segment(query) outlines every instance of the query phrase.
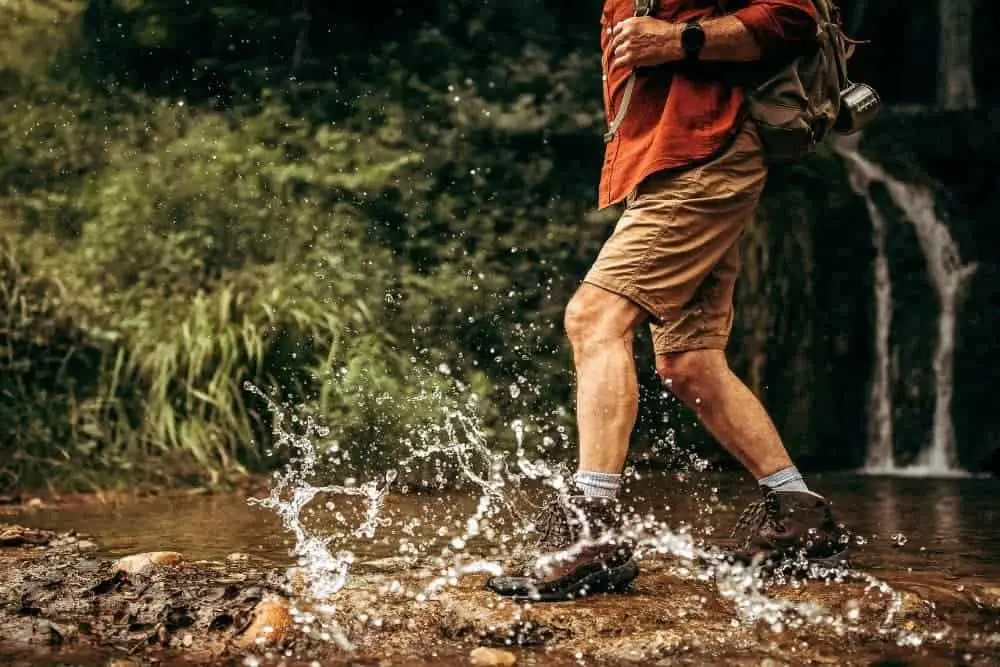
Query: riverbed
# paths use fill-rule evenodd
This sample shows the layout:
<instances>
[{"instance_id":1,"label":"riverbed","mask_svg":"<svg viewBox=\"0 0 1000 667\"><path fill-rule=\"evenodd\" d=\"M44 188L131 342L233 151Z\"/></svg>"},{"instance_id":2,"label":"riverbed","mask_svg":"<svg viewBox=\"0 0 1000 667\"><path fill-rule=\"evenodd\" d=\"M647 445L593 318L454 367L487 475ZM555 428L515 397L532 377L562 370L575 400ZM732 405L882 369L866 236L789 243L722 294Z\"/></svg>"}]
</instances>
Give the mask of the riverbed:
<instances>
[{"instance_id":1,"label":"riverbed","mask_svg":"<svg viewBox=\"0 0 1000 667\"><path fill-rule=\"evenodd\" d=\"M991 664L1000 657L1000 537L996 502L1000 481L989 478L928 479L838 474L808 475L809 484L832 500L838 517L854 531L849 562L857 576L819 585L782 587L766 591L777 600L823 606L836 615L853 608L850 628L788 624L769 634L734 611L733 602L710 582L668 555L643 560L644 573L631 594L556 605L503 605L481 590L480 577L465 577L420 603L420 593L436 575L433 564L475 509L477 497L467 492L388 493L380 514L383 520L372 538L357 538L330 545L355 554L347 586L335 596L338 622L364 658L389 664L467 664L465 654L479 644L511 648L521 664L577 664L577 652L586 664L627 664L636 660L658 664L758 664L765 658L776 664L796 664L796 650L804 661L868 664L882 656L908 664ZM210 591L217 581L270 581L293 565L292 541L273 512L250 502L256 493L203 493L19 508L6 514L4 521L47 530L79 532L95 542L86 560L91 571L125 555L154 551L178 551L191 567L158 581L176 597L189 587ZM623 491L624 504L668 523L672 531L711 541L725 541L739 511L756 497L752 480L731 473L644 472ZM342 497L318 499L317 511L304 518L315 528L358 525L365 506ZM335 665L348 658L335 645L298 642L295 658ZM499 560L505 553L500 541L479 536L468 544L468 552ZM119 581L125 599L149 594L149 580ZM164 649L209 641L196 634L160 637ZM72 554L49 556L61 571L74 569ZM211 607L219 602L210 596L190 604L191 609ZM233 596L248 614L256 599ZM82 570L69 578L75 585L91 576ZM250 572L230 572L249 562ZM871 582L883 582L888 588L876 591ZM36 651L27 663L43 660Z\"/></svg>"}]
</instances>

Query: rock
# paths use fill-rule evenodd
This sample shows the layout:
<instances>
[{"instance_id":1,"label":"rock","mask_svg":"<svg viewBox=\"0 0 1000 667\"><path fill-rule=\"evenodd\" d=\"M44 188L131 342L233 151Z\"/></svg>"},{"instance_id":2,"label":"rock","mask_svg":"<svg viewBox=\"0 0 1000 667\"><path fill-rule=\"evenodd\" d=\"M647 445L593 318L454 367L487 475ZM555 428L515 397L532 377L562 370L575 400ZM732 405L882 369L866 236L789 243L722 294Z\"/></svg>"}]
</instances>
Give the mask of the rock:
<instances>
[{"instance_id":1,"label":"rock","mask_svg":"<svg viewBox=\"0 0 1000 667\"><path fill-rule=\"evenodd\" d=\"M670 629L660 631L631 633L623 638L609 639L604 645L595 651L595 657L614 663L648 663L653 660L674 655L683 647L684 637L682 633Z\"/></svg>"},{"instance_id":2,"label":"rock","mask_svg":"<svg viewBox=\"0 0 1000 667\"><path fill-rule=\"evenodd\" d=\"M50 531L38 530L15 525L0 524L0 547L43 546L50 544L56 539L56 534Z\"/></svg>"},{"instance_id":3,"label":"rock","mask_svg":"<svg viewBox=\"0 0 1000 667\"><path fill-rule=\"evenodd\" d=\"M478 647L470 652L469 657L470 664L480 667L499 667L515 665L517 661L516 656L512 653L502 650L484 647Z\"/></svg>"},{"instance_id":4,"label":"rock","mask_svg":"<svg viewBox=\"0 0 1000 667\"><path fill-rule=\"evenodd\" d=\"M183 562L183 555L177 552L164 551L160 552L150 552L123 557L114 563L113 571L136 575L144 575L165 567L174 567Z\"/></svg>"},{"instance_id":5,"label":"rock","mask_svg":"<svg viewBox=\"0 0 1000 667\"><path fill-rule=\"evenodd\" d=\"M290 633L293 623L288 603L285 599L274 596L263 599L254 610L253 620L240 637L239 642L243 647L247 648L264 644L272 645L281 643Z\"/></svg>"},{"instance_id":6,"label":"rock","mask_svg":"<svg viewBox=\"0 0 1000 667\"><path fill-rule=\"evenodd\" d=\"M245 553L235 552L237 553L232 553L226 556L226 560L230 562L244 562L250 560L250 555Z\"/></svg>"}]
</instances>

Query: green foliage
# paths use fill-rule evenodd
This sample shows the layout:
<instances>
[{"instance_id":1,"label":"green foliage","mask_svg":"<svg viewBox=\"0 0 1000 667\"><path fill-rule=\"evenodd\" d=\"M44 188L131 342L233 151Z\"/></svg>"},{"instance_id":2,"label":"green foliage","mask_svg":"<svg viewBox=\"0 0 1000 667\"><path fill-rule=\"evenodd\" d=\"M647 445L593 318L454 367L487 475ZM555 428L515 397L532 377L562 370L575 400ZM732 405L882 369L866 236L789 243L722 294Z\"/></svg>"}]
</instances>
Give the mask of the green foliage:
<instances>
[{"instance_id":1,"label":"green foliage","mask_svg":"<svg viewBox=\"0 0 1000 667\"><path fill-rule=\"evenodd\" d=\"M36 274L11 258L7 262L11 360L63 353L75 360L76 350L58 342L71 331L102 342L84 378L88 395L78 395L67 385L65 402L76 403L79 425L56 417L60 404L40 405L37 387L18 387L17 403L32 413L31 424L65 424L45 438L25 426L7 446L18 452L33 452L36 465L51 458L50 449L69 448L77 460L91 453L101 465L140 468L133 474L157 476L155 466L145 469L141 462L154 455L173 464L164 474L216 480L258 462L270 419L245 391L244 382L270 391L335 425L342 444L349 448L373 447L376 462L391 459L390 448L402 439L408 395L421 388L405 383L407 359L387 322L407 316L407 305L386 297L426 279L398 270L391 249L372 240L364 205L393 189L402 170L419 161L420 155L390 147L377 135L365 136L297 121L277 100L258 114L236 117L152 102L130 119L118 119L122 128L142 124L142 132L122 131L108 147L100 173L77 186L72 200L60 199L62 215L83 219L79 233L55 245L28 231L10 232L10 255L42 242L49 249ZM60 276L61 315L43 330L25 316L13 321L25 294L48 285L43 275ZM40 340L42 351L13 346L28 331ZM376 401L393 406L393 417L375 419ZM54 374L50 383L59 387L66 378ZM11 472L20 477L28 471L15 465ZM54 307L38 301L46 315ZM70 325L69 312L81 313Z\"/></svg>"},{"instance_id":2,"label":"green foliage","mask_svg":"<svg viewBox=\"0 0 1000 667\"><path fill-rule=\"evenodd\" d=\"M16 426L2 446L7 484L104 483L113 478L212 482L268 465L276 410L330 426L327 454L341 462L334 472L377 469L399 460L412 438L441 429L443 410L476 395L475 410L492 447L511 445L510 418L547 430L571 425L571 364L561 328L562 310L614 222L615 212L593 209L603 144L596 20L599 4L513 0L491 3L281 3L266 0L193 3L183 11L163 0L21 1L34 20L9 31L13 52L34 53L30 61L0 71L0 217L5 234L0 254L0 361L3 365L1 418ZM775 318L766 304L801 298L820 303L833 288L811 279L810 215L783 217L781 235L757 228L753 240L763 260L750 268L757 286L788 265L795 275L741 298L756 305L738 322L736 358L762 386L786 369L767 362L778 337L799 363L816 348L813 320ZM663 435L663 422L684 426L646 362L641 368L643 440ZM821 211L804 200L828 188L823 162L803 166L804 195L784 194L764 214L780 217L785 209ZM42 4L80 13L60 22L66 32L54 40ZM45 68L39 51L19 48L35 34L55 47ZM560 452L572 457L572 437L556 438ZM282 428L298 429L303 423L284 418Z\"/></svg>"},{"instance_id":3,"label":"green foliage","mask_svg":"<svg viewBox=\"0 0 1000 667\"><path fill-rule=\"evenodd\" d=\"M472 388L488 433L510 438L503 414L544 421L548 428L569 423L570 365L560 326L562 308L612 221L589 213L600 156L600 116L594 50L572 51L585 37L553 11L533 2L393 10L374 41L351 27L367 10L354 8L345 15L317 5L306 27L281 4L211 3L181 14L165 3L138 1L90 2L82 19L84 41L76 47L83 70L105 89L75 86L76 75L64 68L47 77L18 76L6 107L0 201L22 230L12 240L20 250L45 241L52 251L33 270L60 278L78 327L101 344L72 433L51 440L75 443L75 459L142 474L216 479L262 463L271 417L242 384L275 389L276 402L332 425L335 438L357 464L380 465L417 425L440 418L432 404L455 401L454 386ZM527 40L496 28L529 16L550 24ZM309 47L296 63L294 44L305 28ZM450 379L433 371L443 363L455 370ZM523 389L515 399L507 388L517 382ZM142 466L150 456L169 465ZM497 59L494 49L518 56ZM589 85L589 104L578 102Z\"/></svg>"}]
</instances>

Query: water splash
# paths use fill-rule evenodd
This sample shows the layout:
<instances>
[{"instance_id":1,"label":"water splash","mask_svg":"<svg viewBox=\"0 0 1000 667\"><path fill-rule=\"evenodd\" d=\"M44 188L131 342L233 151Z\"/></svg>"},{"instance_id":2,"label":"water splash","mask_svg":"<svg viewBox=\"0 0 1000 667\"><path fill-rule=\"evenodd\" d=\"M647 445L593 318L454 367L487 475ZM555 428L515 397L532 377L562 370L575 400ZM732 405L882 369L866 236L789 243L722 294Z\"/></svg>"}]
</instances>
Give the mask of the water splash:
<instances>
[{"instance_id":1,"label":"water splash","mask_svg":"<svg viewBox=\"0 0 1000 667\"><path fill-rule=\"evenodd\" d=\"M311 636L335 642L344 651L354 647L337 621L337 594L346 586L356 557L351 550L371 540L381 531L392 539L399 538L399 553L421 560L438 573L416 589L404 589L414 605L434 600L469 575L502 573L502 567L489 552L515 555L532 531L532 522L521 513L539 493L566 496L571 476L566 464L528 459L533 439L539 440L543 450L568 441L564 428L547 428L548 419L515 419L508 426L515 447L506 453L493 445L480 417L480 399L449 373L452 394L437 385L412 401L422 401L431 417L402 442L408 454L398 460L394 469L370 482L334 485L316 483L330 463L320 455L322 439L331 437L330 430L309 418L288 417L286 410L252 386L246 388L265 400L274 418L275 448L288 448L294 455L288 465L276 474L269 498L253 501L276 512L295 541L294 549L302 584L294 618ZM859 618L851 618L849 610L828 610L814 604L768 595L769 582L755 569L723 561L716 549L699 543L688 525L674 526L652 514L639 514L627 507L623 533L635 543L637 559L665 558L673 561L676 575L714 584L721 598L730 601L740 624L764 623L776 631L821 623L843 633L858 626ZM387 495L395 484L406 490L399 477L415 470L430 471L434 482L443 484L450 476L457 476L474 490L475 506L467 512L455 506L437 526L433 538L417 538L414 531L418 518L395 524L382 516ZM364 510L357 522L341 532L327 535L304 519L319 496L333 496L333 500L313 510L339 514L340 498L360 500ZM832 581L858 581L889 600L882 626L889 632L902 599L890 586L869 575L844 569L810 570L810 577ZM709 463L677 445L671 431L654 449L697 478ZM586 539L550 557L554 560L567 558L595 542ZM704 501L711 506L703 515L708 521L719 500L715 487ZM397 593L405 587L396 581L378 589L378 595ZM687 473L674 471L675 483L684 483ZM634 468L627 468L626 479L639 477ZM708 523L701 532L712 532Z\"/></svg>"},{"instance_id":2,"label":"water splash","mask_svg":"<svg viewBox=\"0 0 1000 667\"><path fill-rule=\"evenodd\" d=\"M870 445L866 471L877 474L943 475L947 476L964 475L959 469L951 407L953 391L955 337L960 304L970 280L977 268L976 263L962 263L957 244L936 211L934 194L927 186L902 182L859 153L858 146L859 137L850 137L835 143L835 150L845 159L852 189L865 200L873 226L873 240L876 251L875 274L875 349L876 357L870 405ZM886 247L887 222L871 195L870 187L876 183L884 186L889 196L915 230L939 304L938 335L933 360L935 383L935 399L932 434L914 466L901 469L896 466L893 451L892 408L893 404L890 338L892 311L892 291Z\"/></svg>"}]
</instances>

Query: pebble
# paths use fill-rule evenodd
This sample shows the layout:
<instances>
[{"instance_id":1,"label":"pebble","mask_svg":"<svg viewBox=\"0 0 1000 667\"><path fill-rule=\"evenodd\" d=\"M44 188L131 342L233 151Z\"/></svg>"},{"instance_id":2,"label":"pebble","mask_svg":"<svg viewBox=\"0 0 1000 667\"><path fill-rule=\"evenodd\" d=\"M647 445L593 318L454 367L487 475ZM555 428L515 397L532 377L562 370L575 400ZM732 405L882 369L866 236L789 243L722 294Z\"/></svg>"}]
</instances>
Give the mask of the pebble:
<instances>
[{"instance_id":1,"label":"pebble","mask_svg":"<svg viewBox=\"0 0 1000 667\"><path fill-rule=\"evenodd\" d=\"M502 650L484 647L478 647L469 654L470 663L478 667L503 667L515 665L517 661L516 656L512 653Z\"/></svg>"},{"instance_id":2,"label":"pebble","mask_svg":"<svg viewBox=\"0 0 1000 667\"><path fill-rule=\"evenodd\" d=\"M128 574L147 574L157 569L176 566L183 562L183 555L177 552L164 551L160 552L150 552L123 557L114 563L113 569Z\"/></svg>"},{"instance_id":3,"label":"pebble","mask_svg":"<svg viewBox=\"0 0 1000 667\"><path fill-rule=\"evenodd\" d=\"M278 597L269 597L262 600L256 606L252 622L243 633L240 638L240 643L247 648L263 644L278 644L287 636L292 626L292 619L288 603L285 599Z\"/></svg>"}]
</instances>

